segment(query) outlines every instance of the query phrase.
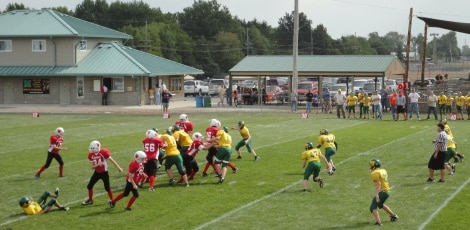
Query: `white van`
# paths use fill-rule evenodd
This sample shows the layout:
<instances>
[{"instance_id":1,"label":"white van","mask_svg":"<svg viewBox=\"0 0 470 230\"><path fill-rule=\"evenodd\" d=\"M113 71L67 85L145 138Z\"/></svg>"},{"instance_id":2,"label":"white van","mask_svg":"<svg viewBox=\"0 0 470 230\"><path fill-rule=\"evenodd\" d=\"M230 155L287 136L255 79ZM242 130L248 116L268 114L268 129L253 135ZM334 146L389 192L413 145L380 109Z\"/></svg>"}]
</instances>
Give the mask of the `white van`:
<instances>
[{"instance_id":1,"label":"white van","mask_svg":"<svg viewBox=\"0 0 470 230\"><path fill-rule=\"evenodd\" d=\"M188 81L184 81L184 97L186 97L188 95L196 96L197 95L201 95L199 96L205 95L209 95L209 88L208 83L200 80L186 80Z\"/></svg>"},{"instance_id":2,"label":"white van","mask_svg":"<svg viewBox=\"0 0 470 230\"><path fill-rule=\"evenodd\" d=\"M228 86L228 81L224 79L213 79L209 80L209 94L212 96L214 96L218 94L219 88L225 85L226 86Z\"/></svg>"}]
</instances>

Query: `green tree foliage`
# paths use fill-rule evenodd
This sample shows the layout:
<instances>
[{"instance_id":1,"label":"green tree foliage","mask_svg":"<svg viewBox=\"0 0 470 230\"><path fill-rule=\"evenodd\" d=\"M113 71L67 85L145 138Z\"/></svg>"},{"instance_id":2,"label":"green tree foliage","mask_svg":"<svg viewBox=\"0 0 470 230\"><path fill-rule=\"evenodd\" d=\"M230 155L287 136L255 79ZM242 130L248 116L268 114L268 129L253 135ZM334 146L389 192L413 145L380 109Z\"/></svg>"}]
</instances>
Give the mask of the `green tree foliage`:
<instances>
[{"instance_id":1,"label":"green tree foliage","mask_svg":"<svg viewBox=\"0 0 470 230\"><path fill-rule=\"evenodd\" d=\"M146 23L155 22L166 22L170 21L161 11L159 8L151 8L148 4L141 1L127 2L116 1L116 2L111 3L108 9L107 14L110 19L108 26L113 29L119 29L123 27L128 25L138 27L144 26Z\"/></svg>"},{"instance_id":2,"label":"green tree foliage","mask_svg":"<svg viewBox=\"0 0 470 230\"><path fill-rule=\"evenodd\" d=\"M7 4L6 8L4 12L7 12L15 10L25 10L30 8L26 8L24 4L20 3L18 3L14 2L16 3L11 3Z\"/></svg>"},{"instance_id":3,"label":"green tree foliage","mask_svg":"<svg viewBox=\"0 0 470 230\"><path fill-rule=\"evenodd\" d=\"M279 19L278 23L279 25L276 32L276 37L279 47L284 54L292 54L293 37L294 27L294 11L290 14L286 13L286 15L280 19ZM299 15L299 36L298 40L299 48L299 54L311 54L311 20L309 20L305 14L301 12Z\"/></svg>"},{"instance_id":4,"label":"green tree foliage","mask_svg":"<svg viewBox=\"0 0 470 230\"><path fill-rule=\"evenodd\" d=\"M75 16L74 12L73 11L68 9L68 8L64 6L59 6L61 7L52 7L51 9L55 11L60 12L64 14L70 15L71 16Z\"/></svg>"},{"instance_id":5,"label":"green tree foliage","mask_svg":"<svg viewBox=\"0 0 470 230\"><path fill-rule=\"evenodd\" d=\"M313 55L327 55L335 53L335 50L333 49L332 42L333 39L328 35L327 30L323 25L324 24L319 24L312 32L312 45L311 49Z\"/></svg>"},{"instance_id":6,"label":"green tree foliage","mask_svg":"<svg viewBox=\"0 0 470 230\"><path fill-rule=\"evenodd\" d=\"M213 57L217 62L221 71L226 73L232 67L238 63L244 56L243 51L239 48L242 46L240 41L235 33L227 32L221 32L217 34L213 46Z\"/></svg>"},{"instance_id":7,"label":"green tree foliage","mask_svg":"<svg viewBox=\"0 0 470 230\"><path fill-rule=\"evenodd\" d=\"M76 17L77 17L83 20L94 23L104 26L108 26L108 22L113 20L115 19L107 17L107 12L109 7L106 1L107 0L95 0L97 1L89 0L85 0L80 4L76 6L75 13Z\"/></svg>"}]
</instances>

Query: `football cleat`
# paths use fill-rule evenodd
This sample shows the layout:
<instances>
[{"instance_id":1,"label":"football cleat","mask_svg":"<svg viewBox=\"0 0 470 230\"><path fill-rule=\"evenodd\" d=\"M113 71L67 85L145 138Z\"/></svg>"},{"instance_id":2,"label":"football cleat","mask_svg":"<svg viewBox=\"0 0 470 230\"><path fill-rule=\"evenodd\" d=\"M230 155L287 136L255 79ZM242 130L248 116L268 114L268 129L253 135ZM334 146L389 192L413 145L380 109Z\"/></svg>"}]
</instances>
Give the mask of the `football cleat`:
<instances>
[{"instance_id":1,"label":"football cleat","mask_svg":"<svg viewBox=\"0 0 470 230\"><path fill-rule=\"evenodd\" d=\"M452 171L454 174L456 170L456 165L454 164L451 165Z\"/></svg>"},{"instance_id":2,"label":"football cleat","mask_svg":"<svg viewBox=\"0 0 470 230\"><path fill-rule=\"evenodd\" d=\"M149 190L150 191L155 191L154 187L150 187Z\"/></svg>"},{"instance_id":3,"label":"football cleat","mask_svg":"<svg viewBox=\"0 0 470 230\"><path fill-rule=\"evenodd\" d=\"M55 192L56 196L57 198L59 194L59 188L58 187L56 188L54 194Z\"/></svg>"},{"instance_id":4,"label":"football cleat","mask_svg":"<svg viewBox=\"0 0 470 230\"><path fill-rule=\"evenodd\" d=\"M91 200L87 200L83 202L82 201L82 205L92 205L93 203L93 201Z\"/></svg>"},{"instance_id":5,"label":"football cleat","mask_svg":"<svg viewBox=\"0 0 470 230\"><path fill-rule=\"evenodd\" d=\"M376 222L375 225L379 226L379 227L383 226L382 223Z\"/></svg>"},{"instance_id":6,"label":"football cleat","mask_svg":"<svg viewBox=\"0 0 470 230\"><path fill-rule=\"evenodd\" d=\"M255 159L253 160L257 161L261 159L260 158L259 156L255 156Z\"/></svg>"},{"instance_id":7,"label":"football cleat","mask_svg":"<svg viewBox=\"0 0 470 230\"><path fill-rule=\"evenodd\" d=\"M171 186L176 183L176 180L172 179L170 179L169 184Z\"/></svg>"},{"instance_id":8,"label":"football cleat","mask_svg":"<svg viewBox=\"0 0 470 230\"><path fill-rule=\"evenodd\" d=\"M323 188L324 184L322 179L319 179L318 181L320 188Z\"/></svg>"},{"instance_id":9,"label":"football cleat","mask_svg":"<svg viewBox=\"0 0 470 230\"><path fill-rule=\"evenodd\" d=\"M428 178L426 182L430 183L434 182L434 179L432 178Z\"/></svg>"},{"instance_id":10,"label":"football cleat","mask_svg":"<svg viewBox=\"0 0 470 230\"><path fill-rule=\"evenodd\" d=\"M126 206L125 211L131 211L133 209L129 208L127 208Z\"/></svg>"},{"instance_id":11,"label":"football cleat","mask_svg":"<svg viewBox=\"0 0 470 230\"><path fill-rule=\"evenodd\" d=\"M234 172L232 173L237 173L238 169L238 167L234 167L236 168L232 170Z\"/></svg>"},{"instance_id":12,"label":"football cleat","mask_svg":"<svg viewBox=\"0 0 470 230\"><path fill-rule=\"evenodd\" d=\"M204 173L204 172L200 175L203 177L207 177L207 173Z\"/></svg>"},{"instance_id":13,"label":"football cleat","mask_svg":"<svg viewBox=\"0 0 470 230\"><path fill-rule=\"evenodd\" d=\"M240 155L236 158L238 159L242 159L242 156Z\"/></svg>"},{"instance_id":14,"label":"football cleat","mask_svg":"<svg viewBox=\"0 0 470 230\"><path fill-rule=\"evenodd\" d=\"M393 221L397 221L399 218L396 214L392 216L390 216L392 222Z\"/></svg>"},{"instance_id":15,"label":"football cleat","mask_svg":"<svg viewBox=\"0 0 470 230\"><path fill-rule=\"evenodd\" d=\"M108 203L110 207L110 208L114 208L115 206L115 202L114 204L112 200L109 200Z\"/></svg>"},{"instance_id":16,"label":"football cleat","mask_svg":"<svg viewBox=\"0 0 470 230\"><path fill-rule=\"evenodd\" d=\"M60 206L59 209L64 211L68 211L69 209L69 207Z\"/></svg>"}]
</instances>

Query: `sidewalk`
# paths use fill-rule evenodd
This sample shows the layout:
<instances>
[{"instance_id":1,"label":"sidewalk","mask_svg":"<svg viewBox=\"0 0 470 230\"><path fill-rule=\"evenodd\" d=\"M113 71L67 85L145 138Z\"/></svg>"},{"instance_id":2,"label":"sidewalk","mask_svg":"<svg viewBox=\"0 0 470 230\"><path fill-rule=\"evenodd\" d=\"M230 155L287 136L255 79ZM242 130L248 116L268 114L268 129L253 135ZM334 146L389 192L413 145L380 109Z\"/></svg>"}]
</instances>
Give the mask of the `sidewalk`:
<instances>
[{"instance_id":1,"label":"sidewalk","mask_svg":"<svg viewBox=\"0 0 470 230\"><path fill-rule=\"evenodd\" d=\"M5 113L32 113L37 112L40 114L42 113L85 114L162 114L162 105L121 106L81 105L67 105L45 104L0 104L0 114ZM194 97L180 97L170 102L169 109L170 114L189 113L203 113L226 112L290 112L290 108L288 104L280 105L242 105L241 107L229 106L226 105L222 107L217 106L218 98L212 98L211 103L211 107L196 107L196 102Z\"/></svg>"}]
</instances>

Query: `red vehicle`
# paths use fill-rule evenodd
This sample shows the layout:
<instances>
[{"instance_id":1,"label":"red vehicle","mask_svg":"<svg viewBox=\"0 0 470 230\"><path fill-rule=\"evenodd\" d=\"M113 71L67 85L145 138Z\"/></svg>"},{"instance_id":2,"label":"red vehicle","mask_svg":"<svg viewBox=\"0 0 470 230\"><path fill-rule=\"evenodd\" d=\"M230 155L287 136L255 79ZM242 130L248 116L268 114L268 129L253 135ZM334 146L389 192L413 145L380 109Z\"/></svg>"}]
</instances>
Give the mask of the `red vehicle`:
<instances>
[{"instance_id":1,"label":"red vehicle","mask_svg":"<svg viewBox=\"0 0 470 230\"><path fill-rule=\"evenodd\" d=\"M318 94L318 82L310 81L304 81L298 83L298 87L297 91L298 97L299 102L306 101L306 95L310 89L310 92L314 94Z\"/></svg>"}]
</instances>

